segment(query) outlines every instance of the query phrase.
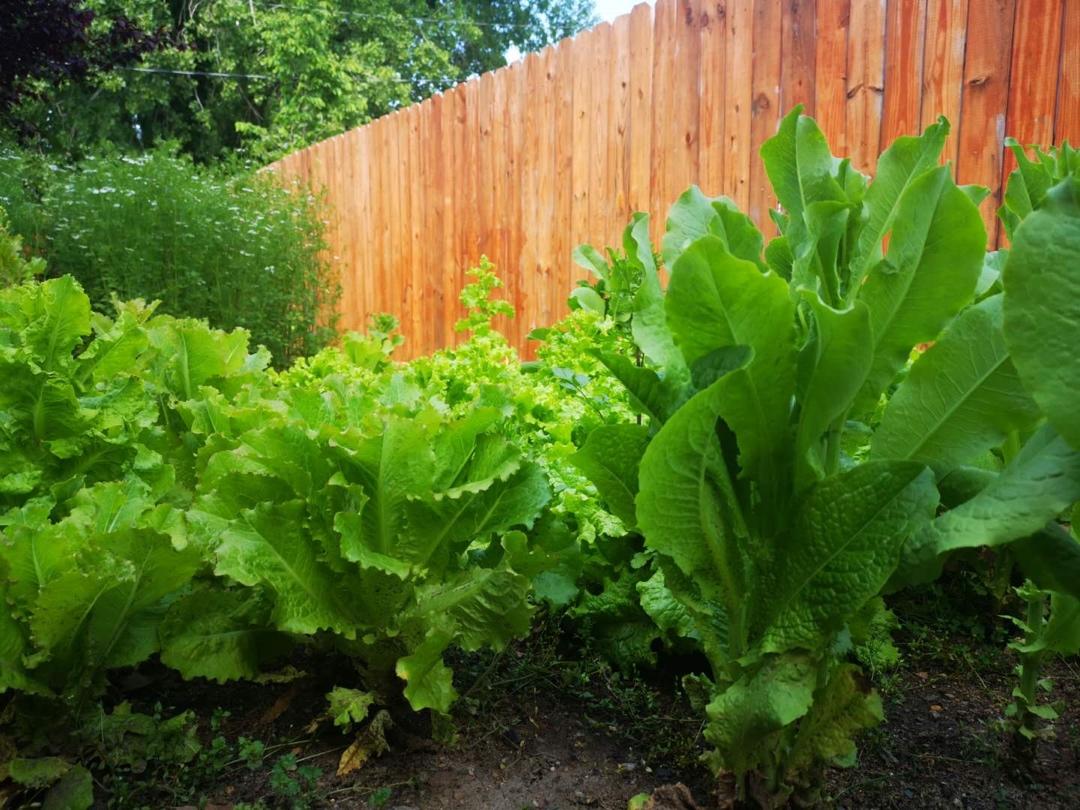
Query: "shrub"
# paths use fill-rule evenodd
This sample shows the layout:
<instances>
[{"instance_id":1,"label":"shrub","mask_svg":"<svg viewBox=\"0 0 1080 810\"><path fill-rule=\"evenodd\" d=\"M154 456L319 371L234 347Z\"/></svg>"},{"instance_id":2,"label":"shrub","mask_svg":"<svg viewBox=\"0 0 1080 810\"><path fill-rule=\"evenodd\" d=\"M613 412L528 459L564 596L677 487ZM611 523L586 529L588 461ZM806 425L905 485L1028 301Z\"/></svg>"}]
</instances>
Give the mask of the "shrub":
<instances>
[{"instance_id":1,"label":"shrub","mask_svg":"<svg viewBox=\"0 0 1080 810\"><path fill-rule=\"evenodd\" d=\"M160 299L162 312L205 318L217 328L243 327L270 350L278 367L318 350L333 334L326 314L332 312L336 291L323 257L322 227L315 198L281 188L270 176L244 174L228 177L161 150L138 157L95 157L72 168L42 165L34 159L9 153L0 156L0 204L10 207L13 228L47 258L50 275L71 274L79 280L98 309L109 310L111 297Z\"/></svg>"},{"instance_id":2,"label":"shrub","mask_svg":"<svg viewBox=\"0 0 1080 810\"><path fill-rule=\"evenodd\" d=\"M30 259L26 258L21 237L10 234L8 226L8 219L5 210L0 206L0 289L25 282L40 274L44 271L44 262L39 258Z\"/></svg>"}]
</instances>

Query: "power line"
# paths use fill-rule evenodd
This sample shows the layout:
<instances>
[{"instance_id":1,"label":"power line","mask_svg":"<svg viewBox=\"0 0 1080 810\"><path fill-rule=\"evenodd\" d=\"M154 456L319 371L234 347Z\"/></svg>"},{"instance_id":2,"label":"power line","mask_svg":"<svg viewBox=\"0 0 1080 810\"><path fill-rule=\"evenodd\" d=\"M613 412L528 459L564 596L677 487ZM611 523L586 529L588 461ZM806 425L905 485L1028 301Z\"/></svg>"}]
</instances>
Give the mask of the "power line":
<instances>
[{"instance_id":1,"label":"power line","mask_svg":"<svg viewBox=\"0 0 1080 810\"><path fill-rule=\"evenodd\" d=\"M419 23L429 23L461 27L470 26L496 28L510 28L528 30L534 27L524 23L478 21L469 19L456 19L441 17L414 16L405 14L392 15L368 12L336 10L317 7L288 4L277 2L267 5L260 2L253 5L269 10L280 10L315 13L338 17L378 20L389 22L413 21Z\"/></svg>"},{"instance_id":2,"label":"power line","mask_svg":"<svg viewBox=\"0 0 1080 810\"><path fill-rule=\"evenodd\" d=\"M249 74L208 71L196 71L158 68L150 68L118 67L117 70L142 73L179 75L193 77L240 78L268 80L273 80L271 76L259 74Z\"/></svg>"}]
</instances>

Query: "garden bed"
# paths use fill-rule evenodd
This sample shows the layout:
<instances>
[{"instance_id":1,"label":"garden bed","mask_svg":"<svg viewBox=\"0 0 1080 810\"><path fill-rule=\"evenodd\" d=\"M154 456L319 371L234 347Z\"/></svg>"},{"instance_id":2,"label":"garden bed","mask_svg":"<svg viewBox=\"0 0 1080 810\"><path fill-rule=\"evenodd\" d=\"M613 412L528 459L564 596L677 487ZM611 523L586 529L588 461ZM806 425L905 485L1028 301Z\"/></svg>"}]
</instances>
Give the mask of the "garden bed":
<instances>
[{"instance_id":1,"label":"garden bed","mask_svg":"<svg viewBox=\"0 0 1080 810\"><path fill-rule=\"evenodd\" d=\"M239 737L261 741L267 748L255 768L237 759L218 771L163 774L125 775L119 786L126 795L124 806L220 806L392 808L424 810L500 810L594 808L622 810L632 796L681 781L703 809L717 806L706 770L695 761L702 749L701 727L672 678L649 673L638 679L621 678L596 660L570 661L560 654L577 641L561 639L550 623L498 656L466 656L461 660L464 698L454 712L457 739L451 744L433 742L429 719L403 712L389 735L391 750L348 776L334 774L349 739L331 730L313 735L305 730L324 707L323 693L352 676L344 659L300 658L293 665L311 673L289 683L217 685L183 681L164 669L149 672L130 696L153 695L167 715L195 709L207 751L220 735L234 752ZM1026 749L1016 746L999 726L1014 681L1009 662L992 642L941 634L939 628L920 626L902 633L903 665L877 678L886 700L887 723L861 737L858 768L830 770L823 798L836 808L1072 808L1080 785L1080 676L1074 662L1060 661L1051 670L1055 696L1069 706L1057 723L1057 735ZM290 754L300 766L319 769L309 785L293 771L300 793L290 798L277 760ZM211 733L208 718L217 712L220 730ZM657 810L684 806L659 802Z\"/></svg>"}]
</instances>

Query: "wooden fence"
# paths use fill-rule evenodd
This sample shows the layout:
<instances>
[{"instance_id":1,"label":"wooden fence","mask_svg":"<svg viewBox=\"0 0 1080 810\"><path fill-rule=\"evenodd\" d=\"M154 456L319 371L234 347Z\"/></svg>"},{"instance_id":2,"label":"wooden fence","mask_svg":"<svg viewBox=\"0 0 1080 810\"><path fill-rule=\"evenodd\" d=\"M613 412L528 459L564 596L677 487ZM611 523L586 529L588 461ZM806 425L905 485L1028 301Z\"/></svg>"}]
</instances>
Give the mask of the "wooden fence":
<instances>
[{"instance_id":1,"label":"wooden fence","mask_svg":"<svg viewBox=\"0 0 1080 810\"><path fill-rule=\"evenodd\" d=\"M876 154L896 136L919 131L943 113L953 124L944 152L962 182L986 184L994 193L982 206L993 242L1000 238L993 216L1012 158L1002 152L1006 133L1028 144L1080 140L1080 0L658 0L515 63L371 123L288 156L273 166L283 175L325 188L329 204L329 248L342 276L341 327L360 330L369 314L390 311L401 318L409 356L452 344L466 269L484 253L497 265L518 316L502 328L525 351L529 330L561 318L572 283L586 274L571 263L571 250L580 243L615 244L632 211L649 211L658 235L669 204L690 184L733 197L762 227L771 228L766 210L774 203L757 151L784 113L799 102L817 118L837 155L849 155L861 170L873 173Z\"/></svg>"}]
</instances>

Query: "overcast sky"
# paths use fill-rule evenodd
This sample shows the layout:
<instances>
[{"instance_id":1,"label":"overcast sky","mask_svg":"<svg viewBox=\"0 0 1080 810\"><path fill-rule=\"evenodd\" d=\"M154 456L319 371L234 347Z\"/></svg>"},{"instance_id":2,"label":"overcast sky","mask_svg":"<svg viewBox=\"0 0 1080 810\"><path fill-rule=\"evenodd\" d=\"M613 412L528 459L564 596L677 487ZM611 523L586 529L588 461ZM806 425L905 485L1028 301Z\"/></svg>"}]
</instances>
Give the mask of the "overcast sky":
<instances>
[{"instance_id":1,"label":"overcast sky","mask_svg":"<svg viewBox=\"0 0 1080 810\"><path fill-rule=\"evenodd\" d=\"M656 0L594 0L598 17L602 20L610 22L620 15L630 12L634 6L644 1L652 6ZM508 64L521 58L521 52L514 46L507 50L505 55Z\"/></svg>"},{"instance_id":2,"label":"overcast sky","mask_svg":"<svg viewBox=\"0 0 1080 810\"><path fill-rule=\"evenodd\" d=\"M598 16L603 20L610 21L616 17L628 12L636 5L640 2L647 2L651 5L654 0L595 0L596 7Z\"/></svg>"}]
</instances>

